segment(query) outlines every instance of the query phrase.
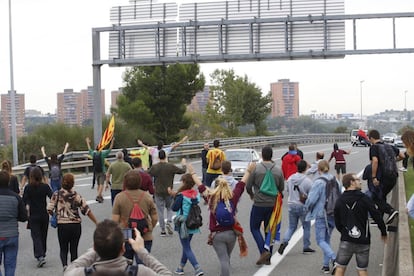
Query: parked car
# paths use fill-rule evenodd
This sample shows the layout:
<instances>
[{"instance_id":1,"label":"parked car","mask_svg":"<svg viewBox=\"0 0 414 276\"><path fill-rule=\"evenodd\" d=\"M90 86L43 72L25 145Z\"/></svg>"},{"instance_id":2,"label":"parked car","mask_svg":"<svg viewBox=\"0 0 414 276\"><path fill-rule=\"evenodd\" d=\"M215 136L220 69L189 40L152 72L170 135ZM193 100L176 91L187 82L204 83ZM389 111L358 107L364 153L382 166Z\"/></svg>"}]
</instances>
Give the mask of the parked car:
<instances>
[{"instance_id":1,"label":"parked car","mask_svg":"<svg viewBox=\"0 0 414 276\"><path fill-rule=\"evenodd\" d=\"M231 161L232 166L233 176L235 179L240 180L244 174L246 170L249 163L252 162L260 162L261 158L258 152L253 149L242 148L238 149L229 149L225 150L225 152L226 160Z\"/></svg>"},{"instance_id":2,"label":"parked car","mask_svg":"<svg viewBox=\"0 0 414 276\"><path fill-rule=\"evenodd\" d=\"M405 147L401 139L401 136L398 136L394 141L394 145L397 147Z\"/></svg>"},{"instance_id":3,"label":"parked car","mask_svg":"<svg viewBox=\"0 0 414 276\"><path fill-rule=\"evenodd\" d=\"M394 143L394 140L399 136L395 133L387 133L385 134L384 134L382 138L383 142L388 143Z\"/></svg>"}]
</instances>

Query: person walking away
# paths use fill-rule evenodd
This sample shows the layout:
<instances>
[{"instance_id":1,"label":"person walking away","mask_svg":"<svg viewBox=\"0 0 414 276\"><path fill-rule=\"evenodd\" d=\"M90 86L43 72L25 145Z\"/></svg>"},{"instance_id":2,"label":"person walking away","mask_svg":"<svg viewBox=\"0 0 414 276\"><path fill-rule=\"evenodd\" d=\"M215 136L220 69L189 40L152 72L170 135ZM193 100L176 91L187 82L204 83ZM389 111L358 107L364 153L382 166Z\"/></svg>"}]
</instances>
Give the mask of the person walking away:
<instances>
[{"instance_id":1,"label":"person walking away","mask_svg":"<svg viewBox=\"0 0 414 276\"><path fill-rule=\"evenodd\" d=\"M113 147L114 142L115 138L114 137L111 141L110 147L106 150L99 150L97 145L95 150L92 149L90 145L91 140L88 136L85 140L88 148L89 155L92 157L93 163L94 178L97 183L97 194L96 201L99 203L103 203L104 200L102 195L104 188L104 184L106 177L105 172L106 174L105 159L110 153Z\"/></svg>"},{"instance_id":2,"label":"person walking away","mask_svg":"<svg viewBox=\"0 0 414 276\"><path fill-rule=\"evenodd\" d=\"M134 170L138 171L140 175L142 180L140 189L144 191L148 191L152 196L154 193L154 188L152 178L147 172L145 172L142 166L142 160L139 158L137 157L132 159L132 163Z\"/></svg>"},{"instance_id":3,"label":"person walking away","mask_svg":"<svg viewBox=\"0 0 414 276\"><path fill-rule=\"evenodd\" d=\"M14 276L16 267L17 257L19 245L19 240L18 221L23 222L27 221L27 212L23 202L19 194L14 192L9 189L10 176L8 172L3 169L0 173L0 219L1 223L0 232L0 261L3 261L4 265L4 274L7 276Z\"/></svg>"},{"instance_id":4,"label":"person walking away","mask_svg":"<svg viewBox=\"0 0 414 276\"><path fill-rule=\"evenodd\" d=\"M47 249L47 237L49 221L49 217L46 206L46 197L52 198L52 190L48 184L42 182L42 171L37 167L33 167L30 172L30 177L29 184L24 188L23 197L23 201L28 208L29 222L29 226L31 231L31 235L33 243L34 255L38 262L37 267L43 267L46 262L45 258Z\"/></svg>"},{"instance_id":5,"label":"person walking away","mask_svg":"<svg viewBox=\"0 0 414 276\"><path fill-rule=\"evenodd\" d=\"M232 171L232 167L231 161L225 160L224 160L221 167L223 174L218 177L218 178L222 178L226 180L226 181L229 185L231 190L234 190L235 187L238 182L233 176ZM218 179L216 178L211 184L211 189L214 189L215 187L215 181Z\"/></svg>"},{"instance_id":6,"label":"person walking away","mask_svg":"<svg viewBox=\"0 0 414 276\"><path fill-rule=\"evenodd\" d=\"M267 195L260 191L261 186L267 170L271 170L278 191L282 193L284 189L284 178L281 169L272 161L273 149L269 146L264 146L262 149L262 157L263 161L257 164L246 184L246 190L250 197L253 203L250 215L250 230L258 248L260 257L256 263L258 265L267 264L265 265L270 265L270 260L273 248L271 246L269 251L265 249L265 242L264 237L268 234L265 232L263 237L261 231L262 222L265 230L267 227L276 202L276 197L274 196Z\"/></svg>"},{"instance_id":7,"label":"person walking away","mask_svg":"<svg viewBox=\"0 0 414 276\"><path fill-rule=\"evenodd\" d=\"M2 171L6 171L9 175L9 186L8 184L9 189L18 194L20 194L20 191L18 179L16 175L13 175L12 170L12 165L10 161L8 160L4 160L1 164L1 169Z\"/></svg>"},{"instance_id":8,"label":"person walking away","mask_svg":"<svg viewBox=\"0 0 414 276\"><path fill-rule=\"evenodd\" d=\"M131 170L132 169L129 163L125 162L123 153L120 151L116 153L116 161L113 162L109 167L106 173L106 181L105 192L109 187L109 183L111 183L111 200L112 206L115 197L118 193L122 191L123 185L123 180L125 173Z\"/></svg>"},{"instance_id":9,"label":"person walking away","mask_svg":"<svg viewBox=\"0 0 414 276\"><path fill-rule=\"evenodd\" d=\"M288 194L288 202L289 222L289 226L284 235L283 240L277 252L282 255L297 227L300 219L302 225L303 231L303 254L312 253L316 251L309 246L311 245L310 238L310 227L311 229L310 221L305 220L306 213L304 209L304 203L310 190L312 186L312 180L305 174L308 167L308 163L304 160L300 160L297 164L297 168L298 172L290 176L286 183L286 187Z\"/></svg>"},{"instance_id":10,"label":"person walking away","mask_svg":"<svg viewBox=\"0 0 414 276\"><path fill-rule=\"evenodd\" d=\"M282 170L285 180L286 180L293 174L297 172L297 162L302 159L297 153L297 152L294 147L295 146L291 144L290 146L289 144L289 149L288 154L285 155L282 160L282 167L281 165Z\"/></svg>"},{"instance_id":11,"label":"person walking away","mask_svg":"<svg viewBox=\"0 0 414 276\"><path fill-rule=\"evenodd\" d=\"M115 198L112 210L112 220L118 223L122 229L130 228L129 219L131 212L135 204L138 204L144 215L148 228L142 235L144 241L145 247L148 252L151 252L153 237L152 232L158 221L158 217L155 204L151 196L146 192L141 189L142 181L140 174L137 170L133 170L126 172L123 180L125 189L125 190L119 193ZM129 259L133 260L134 254L137 262L138 263L145 261L136 256L133 249L127 241L125 244L125 251L124 256Z\"/></svg>"},{"instance_id":12,"label":"person walking away","mask_svg":"<svg viewBox=\"0 0 414 276\"><path fill-rule=\"evenodd\" d=\"M341 173L342 175L346 174L346 163L344 155L346 154L350 154L350 151L347 151L339 148L337 143L334 143L333 146L333 152L332 152L328 161L330 163L333 158L335 159L335 163L336 177L339 181L341 178Z\"/></svg>"},{"instance_id":13,"label":"person walking away","mask_svg":"<svg viewBox=\"0 0 414 276\"><path fill-rule=\"evenodd\" d=\"M201 152L202 170L202 183L205 184L206 182L206 175L208 167L207 152L208 154L209 148L209 143L204 143L203 148Z\"/></svg>"},{"instance_id":14,"label":"person walking away","mask_svg":"<svg viewBox=\"0 0 414 276\"><path fill-rule=\"evenodd\" d=\"M29 160L30 164L26 167L21 180L20 189L21 193L23 192L25 185L29 183L30 177L30 173L32 168L37 167L41 170L42 178L42 182L47 184L47 180L45 176L43 168L37 165L37 159L36 155L32 155L34 154L30 155Z\"/></svg>"},{"instance_id":15,"label":"person walking away","mask_svg":"<svg viewBox=\"0 0 414 276\"><path fill-rule=\"evenodd\" d=\"M368 212L377 224L381 233L381 238L385 244L387 237L386 227L380 213L376 208L372 200L365 194L361 192L361 180L353 173L343 175L342 183L345 189L344 193L340 196L335 205L334 213L335 221L335 226L341 235L339 247L335 262L335 266L332 274L339 276L343 276L349 262L354 254L356 257L356 266L359 276L363 276L368 275L367 270L369 261L370 241L371 236L368 224Z\"/></svg>"},{"instance_id":16,"label":"person walking away","mask_svg":"<svg viewBox=\"0 0 414 276\"><path fill-rule=\"evenodd\" d=\"M321 176L315 180L308 195L308 197L305 203L305 210L307 210L307 214L305 220L308 221L315 219L315 232L316 242L323 252L323 263L322 272L326 274L330 274L330 263L333 266L336 256L335 252L331 249L330 241L332 232L335 227L335 222L333 213L329 215L325 208L328 196L326 193L326 186L330 183L334 182L338 192L339 190L339 184L334 176L329 173L329 163L325 160L318 163L318 171Z\"/></svg>"},{"instance_id":17,"label":"person walking away","mask_svg":"<svg viewBox=\"0 0 414 276\"><path fill-rule=\"evenodd\" d=\"M60 190L54 192L48 205L47 210L50 216L56 211L57 213L57 233L60 249L60 257L64 272L68 264L68 253L70 248L70 261L72 262L78 258L78 246L82 231L81 226L82 221L79 212L79 208L83 215L88 216L91 221L96 225L97 221L93 213L87 204L86 200L78 193L73 189L75 181L74 175L70 173L63 174L62 182L62 186Z\"/></svg>"},{"instance_id":18,"label":"person walking away","mask_svg":"<svg viewBox=\"0 0 414 276\"><path fill-rule=\"evenodd\" d=\"M208 189L209 207L210 211L209 220L210 240L220 262L220 276L230 276L230 258L236 242L237 236L236 232L234 230L236 222L236 214L237 206L244 191L246 183L252 172L256 168L256 163L250 163L240 182L239 180L233 188L227 180L226 178L220 176L215 181L215 188ZM189 173L199 188L199 191L202 190L201 186L203 186L196 175L192 166L188 165ZM225 163L230 163L230 161L223 161L223 166Z\"/></svg>"},{"instance_id":19,"label":"person walking away","mask_svg":"<svg viewBox=\"0 0 414 276\"><path fill-rule=\"evenodd\" d=\"M290 143L291 147L292 145L294 149L297 153L297 156L298 154L300 158L303 159L303 155L304 156L302 151L299 148L298 150L297 143L295 142ZM285 153L284 154L280 159L283 160L283 159L289 152L289 151Z\"/></svg>"},{"instance_id":20,"label":"person walking away","mask_svg":"<svg viewBox=\"0 0 414 276\"><path fill-rule=\"evenodd\" d=\"M160 225L161 231L160 235L164 237L168 234L171 235L173 234L172 224L173 214L171 207L173 202L173 198L169 195L168 191L168 187L173 188L173 183L175 174L184 174L186 171L186 160L183 158L181 162L182 167L180 168L175 165L171 163L168 163L166 154L163 150L159 150L159 156L160 162L152 166L148 171L149 174L155 178L154 187L155 185L155 202L157 207L159 223ZM165 223L164 216L164 212L165 208L167 211L167 223Z\"/></svg>"},{"instance_id":21,"label":"person walking away","mask_svg":"<svg viewBox=\"0 0 414 276\"><path fill-rule=\"evenodd\" d=\"M226 159L224 152L219 148L220 146L220 141L216 139L213 143L214 148L209 150L207 153L206 158L207 158L208 166L206 173L206 177L205 181L207 186L210 187L211 183L219 176L222 174L221 166L222 162Z\"/></svg>"},{"instance_id":22,"label":"person walking away","mask_svg":"<svg viewBox=\"0 0 414 276\"><path fill-rule=\"evenodd\" d=\"M41 151L45 160L48 165L49 173L50 185L53 193L61 188L62 174L61 168L61 164L68 149L70 143L66 143L63 151L61 155L59 156L58 157L56 153L51 154L50 159L49 158L46 154L44 145L41 147Z\"/></svg>"},{"instance_id":23,"label":"person walking away","mask_svg":"<svg viewBox=\"0 0 414 276\"><path fill-rule=\"evenodd\" d=\"M316 160L311 164L310 168L307 169L306 174L308 176L313 180L319 177L318 170L318 163L322 160L324 159L324 153L322 152L317 152L316 155Z\"/></svg>"},{"instance_id":24,"label":"person walking away","mask_svg":"<svg viewBox=\"0 0 414 276\"><path fill-rule=\"evenodd\" d=\"M175 196L174 206L172 208L176 213L176 218L178 222L175 225L175 230L179 233L179 237L182 248L182 253L180 262L174 274L184 275L184 268L188 260L193 267L195 272L195 276L205 275L199 264L191 248L191 241L194 234L200 233L200 229L198 227L194 229L190 229L186 227L186 221L187 219L193 204L199 204L200 200L200 193L193 188L196 184L191 173L186 173L181 178L181 186L179 187ZM171 194L172 187L167 191ZM185 230L182 230L184 226Z\"/></svg>"},{"instance_id":25,"label":"person walking away","mask_svg":"<svg viewBox=\"0 0 414 276\"><path fill-rule=\"evenodd\" d=\"M124 244L124 236L122 230L116 222L106 219L97 225L93 235L93 247L69 265L63 276L94 275L132 275L143 276L153 275L166 276L174 275L160 262L147 251L144 246L144 241L139 231L133 229L133 234L134 238L131 238L126 241L144 263L134 267L129 260L123 256L125 249Z\"/></svg>"},{"instance_id":26,"label":"person walking away","mask_svg":"<svg viewBox=\"0 0 414 276\"><path fill-rule=\"evenodd\" d=\"M371 162L371 176L373 185L380 188L381 192L380 196L374 196L373 199L382 215L385 213L389 215L385 224L391 224L395 217L398 216L398 211L394 209L391 205L387 203L387 196L397 183L398 171L396 164L397 159L400 155L399 149L397 147L385 144L380 140L380 133L374 129L369 131L368 136L372 144L369 151L369 158Z\"/></svg>"},{"instance_id":27,"label":"person walking away","mask_svg":"<svg viewBox=\"0 0 414 276\"><path fill-rule=\"evenodd\" d=\"M128 149L124 148L123 147L122 152L124 157L123 158L125 162L129 164L132 169L133 169L132 160L132 159L129 155L128 153Z\"/></svg>"},{"instance_id":28,"label":"person walking away","mask_svg":"<svg viewBox=\"0 0 414 276\"><path fill-rule=\"evenodd\" d=\"M165 152L167 160L168 160L168 155L174 150L188 139L188 136L185 136L179 141L171 144L171 146L165 147L163 141L159 141L157 147L150 147L144 144L143 144L141 140L138 140L138 144L143 147L149 150L149 154L151 154L152 158L152 165L154 165L160 162L159 155L159 151L162 150Z\"/></svg>"}]
</instances>

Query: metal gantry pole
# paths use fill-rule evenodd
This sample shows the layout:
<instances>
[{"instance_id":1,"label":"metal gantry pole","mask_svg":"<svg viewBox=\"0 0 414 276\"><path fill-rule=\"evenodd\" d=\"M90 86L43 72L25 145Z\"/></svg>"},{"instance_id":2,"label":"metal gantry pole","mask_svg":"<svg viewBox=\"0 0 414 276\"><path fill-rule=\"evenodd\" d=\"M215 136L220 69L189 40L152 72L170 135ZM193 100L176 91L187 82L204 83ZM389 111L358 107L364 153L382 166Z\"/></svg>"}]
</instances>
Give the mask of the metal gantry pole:
<instances>
[{"instance_id":1,"label":"metal gantry pole","mask_svg":"<svg viewBox=\"0 0 414 276\"><path fill-rule=\"evenodd\" d=\"M16 108L15 104L16 98L16 94L14 88L14 83L13 62L13 58L12 35L12 21L11 4L11 0L9 0L9 41L10 69L10 83L11 87L10 90L11 114L10 113L11 121L11 134L12 138L13 156L13 164L14 166L18 165L18 155L17 145L16 122Z\"/></svg>"},{"instance_id":2,"label":"metal gantry pole","mask_svg":"<svg viewBox=\"0 0 414 276\"><path fill-rule=\"evenodd\" d=\"M360 83L360 117L361 121L363 120L362 109L363 104L362 97L362 85L364 81L365 80L361 80Z\"/></svg>"}]
</instances>

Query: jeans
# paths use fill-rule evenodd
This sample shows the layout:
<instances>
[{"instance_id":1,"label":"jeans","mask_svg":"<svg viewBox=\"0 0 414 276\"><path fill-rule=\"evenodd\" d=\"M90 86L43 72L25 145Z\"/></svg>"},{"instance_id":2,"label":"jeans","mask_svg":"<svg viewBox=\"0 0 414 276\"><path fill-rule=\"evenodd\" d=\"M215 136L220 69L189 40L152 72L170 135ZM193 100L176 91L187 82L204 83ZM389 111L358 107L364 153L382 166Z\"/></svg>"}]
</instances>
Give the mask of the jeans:
<instances>
[{"instance_id":1,"label":"jeans","mask_svg":"<svg viewBox=\"0 0 414 276\"><path fill-rule=\"evenodd\" d=\"M19 240L18 235L14 237L0 238L0 265L3 258L3 254L4 256L4 268L5 276L14 276L15 274L17 256L18 250L18 246ZM2 276L1 269L0 271L0 276Z\"/></svg>"},{"instance_id":2,"label":"jeans","mask_svg":"<svg viewBox=\"0 0 414 276\"><path fill-rule=\"evenodd\" d=\"M205 182L206 182L205 185L209 187L211 187L212 182L218 177L222 174L218 174L206 173Z\"/></svg>"},{"instance_id":3,"label":"jeans","mask_svg":"<svg viewBox=\"0 0 414 276\"><path fill-rule=\"evenodd\" d=\"M265 242L264 237L261 232L260 228L263 221L264 225L265 230L268 224L273 210L273 206L271 207L261 207L253 205L251 210L250 219L250 230L259 250L260 254L262 254L265 250L264 246ZM270 251L272 252L272 245Z\"/></svg>"},{"instance_id":4,"label":"jeans","mask_svg":"<svg viewBox=\"0 0 414 276\"><path fill-rule=\"evenodd\" d=\"M125 242L125 252L123 256L131 260L133 260L135 256L135 260L137 264L143 264L143 262L142 260L138 258L138 256L132 248L131 244L129 242ZM144 245L145 249L149 252L151 252L152 244L152 240L146 240L148 241L144 241Z\"/></svg>"},{"instance_id":5,"label":"jeans","mask_svg":"<svg viewBox=\"0 0 414 276\"><path fill-rule=\"evenodd\" d=\"M213 247L217 255L220 262L221 270L220 276L230 276L230 258L236 242L236 233L232 230L228 230L226 231L216 233L213 240Z\"/></svg>"},{"instance_id":6,"label":"jeans","mask_svg":"<svg viewBox=\"0 0 414 276\"><path fill-rule=\"evenodd\" d=\"M306 212L304 210L303 205L299 204L290 204L288 205L289 215L289 227L284 236L283 241L285 243L289 242L293 234L296 230L298 225L298 221L300 220L303 228L303 249L309 248L311 243L310 242L310 221L305 221Z\"/></svg>"},{"instance_id":7,"label":"jeans","mask_svg":"<svg viewBox=\"0 0 414 276\"><path fill-rule=\"evenodd\" d=\"M322 250L324 255L323 260L323 266L329 266L330 259L331 260L335 260L336 256L335 252L331 249L330 242L331 234L335 226L334 217L335 216L328 216L326 217L316 218L315 223L315 233L316 241L318 245Z\"/></svg>"},{"instance_id":8,"label":"jeans","mask_svg":"<svg viewBox=\"0 0 414 276\"><path fill-rule=\"evenodd\" d=\"M191 248L191 240L193 236L193 234L189 234L188 238L182 239L180 237L180 240L182 247L183 250L181 259L180 264L180 266L184 267L187 262L187 260L190 261L190 262L194 268L195 269L199 268L199 265L197 260Z\"/></svg>"},{"instance_id":9,"label":"jeans","mask_svg":"<svg viewBox=\"0 0 414 276\"><path fill-rule=\"evenodd\" d=\"M60 190L61 186L61 178L57 179L59 180L53 180L51 179L50 181L50 185L53 192L58 191L56 190Z\"/></svg>"},{"instance_id":10,"label":"jeans","mask_svg":"<svg viewBox=\"0 0 414 276\"><path fill-rule=\"evenodd\" d=\"M118 193L122 192L122 190L118 189L111 189L111 203L113 207L113 203L115 198Z\"/></svg>"},{"instance_id":11,"label":"jeans","mask_svg":"<svg viewBox=\"0 0 414 276\"><path fill-rule=\"evenodd\" d=\"M167 220L168 222L172 222L173 212L171 208L171 207L173 203L173 199L171 196L167 196L163 197L155 195L155 201L158 214L158 218L161 230L162 231L164 232L165 230L164 210L165 207L167 210Z\"/></svg>"}]
</instances>

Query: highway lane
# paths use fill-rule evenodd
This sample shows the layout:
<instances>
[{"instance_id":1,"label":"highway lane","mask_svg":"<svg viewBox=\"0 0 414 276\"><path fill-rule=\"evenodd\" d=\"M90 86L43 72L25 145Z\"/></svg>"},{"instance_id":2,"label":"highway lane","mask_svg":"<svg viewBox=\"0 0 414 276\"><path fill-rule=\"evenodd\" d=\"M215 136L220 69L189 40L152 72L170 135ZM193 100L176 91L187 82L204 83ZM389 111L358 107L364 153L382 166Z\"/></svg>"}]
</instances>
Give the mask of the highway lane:
<instances>
[{"instance_id":1,"label":"highway lane","mask_svg":"<svg viewBox=\"0 0 414 276\"><path fill-rule=\"evenodd\" d=\"M258 251L249 229L249 221L251 201L245 193L239 206L238 217L244 227L245 235L249 248L248 257L240 258L237 243L232 256L232 275L319 275L321 266L322 254L314 239L314 228L312 227L311 237L312 247L318 251L314 255L302 255L302 242L300 231L296 234L298 243L291 242L282 257L276 252L272 258L272 265L261 268L256 266L255 263L259 256ZM29 230L25 230L25 224L21 222L20 227L19 251L16 275L60 275L63 270L60 263L56 229L49 228L47 252L47 264L42 268L36 268L36 261L33 256L32 243ZM216 255L213 249L206 244L208 233L207 223L208 219L208 207L201 204L204 220L201 235L195 235L192 242L192 247L201 266L207 275L219 275L219 267ZM158 227L154 230L154 239L152 253L170 269L174 270L179 262L181 254L181 247L176 232L173 236L159 237L160 231ZM102 205L95 202L96 191L91 189L91 175L81 175L76 178L76 190L87 199L98 220L102 220L111 217L111 205L109 197L109 191L105 191L105 200ZM339 145L352 150L351 154L346 156L347 162L347 168L349 172L360 172L368 162L368 148L352 148L348 142ZM369 273L373 275L380 275L383 248L379 239L378 230L373 227L371 231L373 244L371 250ZM79 247L79 255L92 246L92 237L94 229L94 225L87 217L83 217L82 230L82 235ZM332 144L326 145L305 145L299 147L304 153L304 158L309 162L313 162L317 151L324 151L327 160L332 150ZM274 148L274 159L279 166L281 164L280 157L288 148ZM287 226L287 209L285 204L283 209L282 230L282 236ZM332 243L335 251L339 242L339 235L335 229ZM346 275L355 275L355 264L351 263ZM186 275L193 275L193 270L188 263L185 269ZM199 160L195 160L193 163L199 175L201 169ZM176 177L175 188L179 185L179 177ZM334 173L332 160L331 165L331 172Z\"/></svg>"}]
</instances>

